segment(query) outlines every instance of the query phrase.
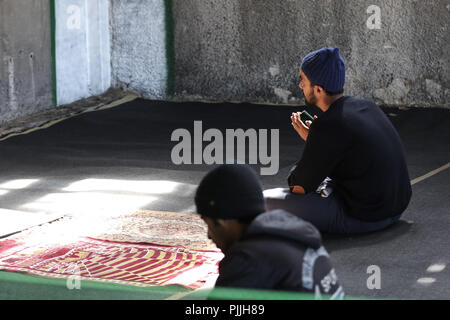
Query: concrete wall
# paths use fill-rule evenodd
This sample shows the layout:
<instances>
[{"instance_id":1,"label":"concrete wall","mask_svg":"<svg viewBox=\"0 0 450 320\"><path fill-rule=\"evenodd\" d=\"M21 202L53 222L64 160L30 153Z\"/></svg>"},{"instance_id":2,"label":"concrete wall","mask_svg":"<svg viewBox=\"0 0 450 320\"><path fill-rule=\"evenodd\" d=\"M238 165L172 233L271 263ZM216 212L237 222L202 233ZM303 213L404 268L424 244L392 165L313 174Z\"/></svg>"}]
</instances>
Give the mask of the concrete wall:
<instances>
[{"instance_id":1,"label":"concrete wall","mask_svg":"<svg viewBox=\"0 0 450 320\"><path fill-rule=\"evenodd\" d=\"M109 0L55 0L56 32L55 38L56 49L57 105L68 104L83 98L101 94L111 86L110 36L109 9Z\"/></svg>"},{"instance_id":2,"label":"concrete wall","mask_svg":"<svg viewBox=\"0 0 450 320\"><path fill-rule=\"evenodd\" d=\"M325 46L339 46L347 63L347 93L374 100L381 104L398 105L449 106L450 96L450 34L449 30L450 0L421 1L355 0L342 1L266 0L57 0L56 4L57 104L63 104L104 92L111 85L137 92L150 99L219 100L288 104L303 104L302 95L298 88L298 69L301 59L307 52ZM50 0L0 0L0 123L53 106L52 78ZM379 17L370 8L372 4L380 7Z\"/></svg>"},{"instance_id":3,"label":"concrete wall","mask_svg":"<svg viewBox=\"0 0 450 320\"><path fill-rule=\"evenodd\" d=\"M69 104L80 99L101 94L111 87L110 34L110 23L109 19L110 5L109 0L55 0L55 47L56 69L54 74L52 54L51 1L47 0L0 0L0 123L53 107L55 101L57 105ZM54 75L57 81L52 81Z\"/></svg>"},{"instance_id":4,"label":"concrete wall","mask_svg":"<svg viewBox=\"0 0 450 320\"><path fill-rule=\"evenodd\" d=\"M20 116L32 113L48 107L52 105L52 77L50 17L49 1L35 0L0 0L0 122L4 122Z\"/></svg>"},{"instance_id":5,"label":"concrete wall","mask_svg":"<svg viewBox=\"0 0 450 320\"><path fill-rule=\"evenodd\" d=\"M302 57L309 52L324 46L339 46L347 64L347 76L346 93L374 100L380 104L401 105L449 106L450 94L450 41L449 34L450 2L446 0L426 1L404 0L397 1L387 0L317 0L313 1L299 0L228 0L173 0L174 42L174 65L167 65L169 59L164 49L170 39L164 37L163 22L165 17L162 0L114 0L112 15L113 42L112 46L114 83L138 92L149 98L163 98L169 66L174 68L174 98L184 100L220 100L291 104L303 103L302 94L298 88L298 70Z\"/></svg>"},{"instance_id":6,"label":"concrete wall","mask_svg":"<svg viewBox=\"0 0 450 320\"><path fill-rule=\"evenodd\" d=\"M448 105L450 100L450 32L449 28L450 4L449 0L425 1L404 0L400 1L372 0L321 1L291 0L279 1L241 0L174 0L176 64L176 93L182 96L189 96L242 101L297 103L302 96L298 88L298 70L302 57L308 52L326 46L339 46L347 63L347 93L374 100L381 104L400 105ZM379 6L379 30L372 10L371 5Z\"/></svg>"},{"instance_id":7,"label":"concrete wall","mask_svg":"<svg viewBox=\"0 0 450 320\"><path fill-rule=\"evenodd\" d=\"M112 76L113 86L120 87L143 94L146 98L157 99L164 99L166 95L169 69L166 46L166 0L111 0L112 66Z\"/></svg>"}]
</instances>

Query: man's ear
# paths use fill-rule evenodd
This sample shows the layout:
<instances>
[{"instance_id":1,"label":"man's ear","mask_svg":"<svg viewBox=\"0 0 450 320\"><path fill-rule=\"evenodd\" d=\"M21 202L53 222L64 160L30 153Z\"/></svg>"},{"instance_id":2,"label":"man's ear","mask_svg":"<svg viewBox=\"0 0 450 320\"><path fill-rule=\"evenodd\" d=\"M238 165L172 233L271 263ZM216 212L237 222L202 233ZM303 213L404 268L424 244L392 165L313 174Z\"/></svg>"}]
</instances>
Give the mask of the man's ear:
<instances>
[{"instance_id":1,"label":"man's ear","mask_svg":"<svg viewBox=\"0 0 450 320\"><path fill-rule=\"evenodd\" d=\"M314 89L317 94L321 94L323 92L323 88L317 85L316 86L315 84Z\"/></svg>"}]
</instances>

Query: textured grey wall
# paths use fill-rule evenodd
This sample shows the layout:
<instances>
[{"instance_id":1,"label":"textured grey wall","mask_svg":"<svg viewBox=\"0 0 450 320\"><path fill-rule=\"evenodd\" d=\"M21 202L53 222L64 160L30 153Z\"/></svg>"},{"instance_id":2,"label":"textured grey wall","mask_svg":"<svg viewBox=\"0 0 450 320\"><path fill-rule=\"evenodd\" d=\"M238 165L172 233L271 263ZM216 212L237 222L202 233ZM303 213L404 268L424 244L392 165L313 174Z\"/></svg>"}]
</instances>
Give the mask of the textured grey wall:
<instances>
[{"instance_id":1,"label":"textured grey wall","mask_svg":"<svg viewBox=\"0 0 450 320\"><path fill-rule=\"evenodd\" d=\"M112 83L114 87L123 87L128 90L134 91L153 99L164 99L166 94L167 74L165 12L165 0L111 0L111 18L112 50L111 54L112 64Z\"/></svg>"},{"instance_id":2,"label":"textured grey wall","mask_svg":"<svg viewBox=\"0 0 450 320\"><path fill-rule=\"evenodd\" d=\"M307 52L325 46L339 46L347 63L347 93L374 100L380 104L399 105L450 106L450 34L449 30L450 0L423 1L351 0L346 1L326 0L319 1L293 0L276 1L272 0L111 0L111 45L113 86L121 86L153 99L173 98L183 100L221 100L289 104L303 103L302 95L298 88L298 69L301 59ZM5 121L52 106L51 56L49 0L0 0L0 121ZM370 15L366 9L373 4L380 6L381 29L370 30L365 24ZM167 37L167 4L173 1L174 38ZM175 96L169 98L165 93L172 82ZM169 56L172 48L174 60Z\"/></svg>"},{"instance_id":3,"label":"textured grey wall","mask_svg":"<svg viewBox=\"0 0 450 320\"><path fill-rule=\"evenodd\" d=\"M379 104L402 105L449 106L450 94L450 38L449 34L450 0L425 1L405 0L398 1L384 0L314 0L265 0L173 0L174 40L174 91L176 100L219 100L290 104L303 103L303 97L298 88L298 70L302 57L310 51L326 46L339 46L347 65L346 93L374 100ZM138 92L149 98L162 98L164 90L168 59L164 55L165 38L161 28L164 15L163 0L113 0L113 65L115 82ZM380 7L381 29L369 29L366 21L372 22L372 12L366 12L370 4Z\"/></svg>"},{"instance_id":4,"label":"textured grey wall","mask_svg":"<svg viewBox=\"0 0 450 320\"><path fill-rule=\"evenodd\" d=\"M51 61L51 41L49 1L35 0L0 0L0 122L4 122L20 116L32 113L48 107L52 105L52 85L51 76L52 72Z\"/></svg>"},{"instance_id":5,"label":"textured grey wall","mask_svg":"<svg viewBox=\"0 0 450 320\"><path fill-rule=\"evenodd\" d=\"M83 98L104 93L111 86L110 35L110 27L109 14L110 0L56 0L55 5L55 26L56 30L55 39L56 74L57 84L57 105L69 104Z\"/></svg>"},{"instance_id":6,"label":"textured grey wall","mask_svg":"<svg viewBox=\"0 0 450 320\"><path fill-rule=\"evenodd\" d=\"M298 88L298 70L302 57L308 52L326 46L339 46L347 66L346 93L374 100L380 104L449 106L450 96L450 0L424 1L349 0L345 1L329 0L312 1L300 0L269 1L253 0L174 0L175 41L176 55L176 93L181 97L234 100L241 101L284 103L300 103L303 97ZM380 8L381 29L369 29L365 22L372 16L366 9L373 4Z\"/></svg>"}]
</instances>

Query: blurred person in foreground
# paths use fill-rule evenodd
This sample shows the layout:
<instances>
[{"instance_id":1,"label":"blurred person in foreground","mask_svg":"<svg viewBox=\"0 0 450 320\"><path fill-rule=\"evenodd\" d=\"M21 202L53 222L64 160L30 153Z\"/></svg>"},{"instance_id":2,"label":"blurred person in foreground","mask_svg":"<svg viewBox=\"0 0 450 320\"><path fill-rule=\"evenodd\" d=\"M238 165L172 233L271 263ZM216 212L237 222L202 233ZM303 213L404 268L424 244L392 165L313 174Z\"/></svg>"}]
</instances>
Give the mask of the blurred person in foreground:
<instances>
[{"instance_id":1,"label":"blurred person in foreground","mask_svg":"<svg viewBox=\"0 0 450 320\"><path fill-rule=\"evenodd\" d=\"M195 201L198 213L208 226L208 236L225 255L219 266L219 276L214 286L253 289L268 289L312 293L317 298L343 299L344 294L328 254L322 245L320 233L312 224L284 210L265 211L262 186L257 175L248 165L222 165L209 172L202 180L196 192Z\"/></svg>"}]
</instances>

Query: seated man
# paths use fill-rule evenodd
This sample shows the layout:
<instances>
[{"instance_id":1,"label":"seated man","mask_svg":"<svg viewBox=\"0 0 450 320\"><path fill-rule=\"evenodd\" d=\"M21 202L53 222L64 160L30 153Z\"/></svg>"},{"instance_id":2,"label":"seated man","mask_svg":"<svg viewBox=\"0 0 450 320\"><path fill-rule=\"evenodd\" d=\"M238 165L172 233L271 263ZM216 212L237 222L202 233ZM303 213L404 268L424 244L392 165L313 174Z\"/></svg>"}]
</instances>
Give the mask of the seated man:
<instances>
[{"instance_id":1,"label":"seated man","mask_svg":"<svg viewBox=\"0 0 450 320\"><path fill-rule=\"evenodd\" d=\"M321 243L321 237L317 229L309 223L283 210L265 211L261 184L255 172L247 165L222 165L206 175L198 187L195 198L197 210L208 227L208 237L221 249L225 256L219 265L219 276L215 286L228 287L283 290L314 293L317 298L324 296L335 299L343 298L344 293L339 284L335 271L332 267L329 256Z\"/></svg>"},{"instance_id":2,"label":"seated man","mask_svg":"<svg viewBox=\"0 0 450 320\"><path fill-rule=\"evenodd\" d=\"M292 114L291 119L294 129L306 143L301 159L292 169L288 178L289 188L272 189L264 192L267 210L273 210L279 208L284 209L310 222L323 232L338 233L358 233L374 231L387 227L397 221L408 205L411 197L411 187L401 139L388 118L377 105L369 101L342 95L345 79L345 65L338 48L324 48L308 54L302 61L299 86L303 91L307 105L318 107L323 112L309 121L301 121L301 113Z\"/></svg>"}]
</instances>

